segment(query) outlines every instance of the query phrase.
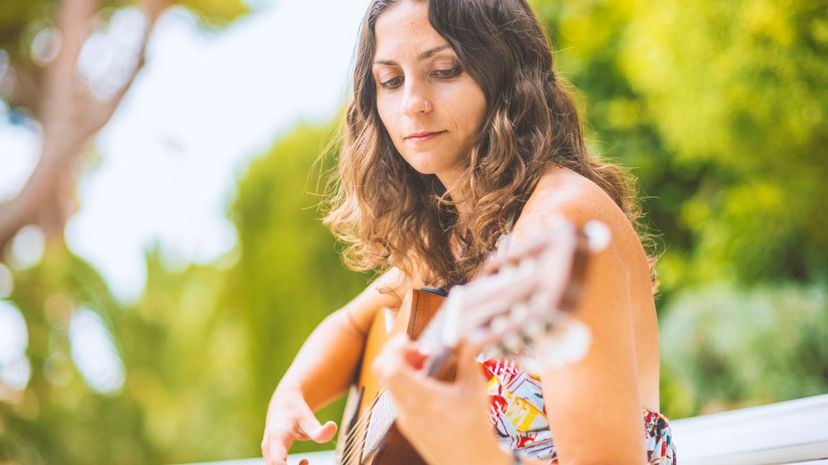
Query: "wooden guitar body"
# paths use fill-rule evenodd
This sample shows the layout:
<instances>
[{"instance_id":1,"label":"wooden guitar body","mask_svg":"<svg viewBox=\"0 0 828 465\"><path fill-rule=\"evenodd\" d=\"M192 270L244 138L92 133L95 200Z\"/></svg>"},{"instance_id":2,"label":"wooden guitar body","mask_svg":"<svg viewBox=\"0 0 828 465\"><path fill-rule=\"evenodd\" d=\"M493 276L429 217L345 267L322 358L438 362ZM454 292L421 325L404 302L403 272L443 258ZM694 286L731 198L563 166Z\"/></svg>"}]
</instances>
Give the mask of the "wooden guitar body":
<instances>
[{"instance_id":1,"label":"wooden guitar body","mask_svg":"<svg viewBox=\"0 0 828 465\"><path fill-rule=\"evenodd\" d=\"M387 309L382 309L377 313L368 334L362 360L357 370L357 377L349 395L341 430L337 445L337 465L427 465L397 428L393 425L382 440L381 445L373 450L366 450L368 425L371 420L369 411L382 390L371 369L372 362L388 341L396 335L405 333L412 339L418 338L445 299L441 294L429 289L413 290L407 294L397 312Z\"/></svg>"}]
</instances>

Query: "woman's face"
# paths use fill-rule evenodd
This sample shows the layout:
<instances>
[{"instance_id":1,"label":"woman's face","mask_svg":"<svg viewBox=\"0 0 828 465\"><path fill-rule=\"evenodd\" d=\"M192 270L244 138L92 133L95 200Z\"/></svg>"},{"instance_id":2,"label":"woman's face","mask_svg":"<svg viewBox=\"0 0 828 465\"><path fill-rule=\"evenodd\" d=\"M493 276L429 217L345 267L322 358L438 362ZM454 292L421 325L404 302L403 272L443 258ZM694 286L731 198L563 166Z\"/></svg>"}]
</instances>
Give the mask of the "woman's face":
<instances>
[{"instance_id":1,"label":"woman's face","mask_svg":"<svg viewBox=\"0 0 828 465\"><path fill-rule=\"evenodd\" d=\"M376 47L372 71L376 87L378 113L386 130L398 151L409 164L420 173L436 175L447 188L458 179L480 130L485 116L486 102L484 92L465 70L450 46L432 27L428 19L428 3L424 1L402 0L392 5L379 16L375 25Z\"/></svg>"}]
</instances>

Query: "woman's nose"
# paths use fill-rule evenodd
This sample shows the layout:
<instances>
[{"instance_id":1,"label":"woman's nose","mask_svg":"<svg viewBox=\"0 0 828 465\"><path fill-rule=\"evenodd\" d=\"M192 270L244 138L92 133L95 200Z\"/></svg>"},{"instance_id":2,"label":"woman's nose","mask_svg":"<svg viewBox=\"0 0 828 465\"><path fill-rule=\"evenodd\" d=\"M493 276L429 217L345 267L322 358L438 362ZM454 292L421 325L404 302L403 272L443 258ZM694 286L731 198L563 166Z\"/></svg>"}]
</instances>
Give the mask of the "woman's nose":
<instances>
[{"instance_id":1,"label":"woman's nose","mask_svg":"<svg viewBox=\"0 0 828 465\"><path fill-rule=\"evenodd\" d=\"M428 93L422 84L409 80L405 84L405 92L403 102L403 112L408 116L414 116L422 114L428 114L431 110L431 104Z\"/></svg>"}]
</instances>

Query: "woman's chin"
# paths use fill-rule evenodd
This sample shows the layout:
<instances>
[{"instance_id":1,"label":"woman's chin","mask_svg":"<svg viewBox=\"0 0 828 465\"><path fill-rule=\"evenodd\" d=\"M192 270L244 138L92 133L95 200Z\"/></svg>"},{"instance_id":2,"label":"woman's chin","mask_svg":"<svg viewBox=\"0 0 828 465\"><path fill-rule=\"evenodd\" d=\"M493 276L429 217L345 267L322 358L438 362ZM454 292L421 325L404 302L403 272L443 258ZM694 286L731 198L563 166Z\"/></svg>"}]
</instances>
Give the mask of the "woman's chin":
<instances>
[{"instance_id":1,"label":"woman's chin","mask_svg":"<svg viewBox=\"0 0 828 465\"><path fill-rule=\"evenodd\" d=\"M435 164L428 160L416 159L409 159L408 163L414 170L421 174L426 175L431 175L435 174L439 171L439 167L436 167Z\"/></svg>"},{"instance_id":2,"label":"woman's chin","mask_svg":"<svg viewBox=\"0 0 828 465\"><path fill-rule=\"evenodd\" d=\"M449 166L433 154L427 153L420 153L407 158L406 159L410 166L419 173L425 175L436 175L443 171Z\"/></svg>"}]
</instances>

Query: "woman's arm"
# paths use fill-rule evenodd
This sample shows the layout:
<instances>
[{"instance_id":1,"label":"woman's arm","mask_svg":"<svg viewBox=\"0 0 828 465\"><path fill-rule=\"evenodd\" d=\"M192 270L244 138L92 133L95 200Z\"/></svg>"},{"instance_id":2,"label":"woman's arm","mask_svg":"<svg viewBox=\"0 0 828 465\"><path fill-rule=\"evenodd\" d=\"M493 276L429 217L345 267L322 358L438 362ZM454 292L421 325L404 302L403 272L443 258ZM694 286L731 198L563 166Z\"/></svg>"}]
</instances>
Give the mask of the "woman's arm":
<instances>
[{"instance_id":1,"label":"woman's arm","mask_svg":"<svg viewBox=\"0 0 828 465\"><path fill-rule=\"evenodd\" d=\"M545 407L560 464L646 464L641 394L638 383L631 293L650 286L645 257L637 236L625 216L601 189L580 177L570 178L549 190L541 189L527 206L515 229L516 236L544 224L550 216L563 216L578 226L597 219L608 226L612 239L606 249L592 254L582 295L576 315L591 331L591 344L584 358L577 362L560 367L556 364L542 365L541 374ZM537 353L543 353L542 339L537 346Z\"/></svg>"},{"instance_id":2,"label":"woman's arm","mask_svg":"<svg viewBox=\"0 0 828 465\"><path fill-rule=\"evenodd\" d=\"M376 280L354 299L342 308L332 313L317 326L305 342L276 388L276 393L287 390L300 392L314 411L341 396L347 389L353 377L353 371L361 354L368 329L377 310L383 307L394 307L400 304L392 295L380 293L380 289L388 284L393 275L399 275L393 269Z\"/></svg>"},{"instance_id":3,"label":"woman's arm","mask_svg":"<svg viewBox=\"0 0 828 465\"><path fill-rule=\"evenodd\" d=\"M269 404L262 446L263 457L268 465L285 465L288 451L294 440L313 440L320 443L329 442L336 432L336 425L333 421L321 426L313 412L341 396L348 388L365 342L365 335L377 311L384 307L396 307L400 304L398 298L410 284L395 267L376 280L347 305L331 314L319 324L305 342L276 388ZM381 291L389 288L395 290L391 293Z\"/></svg>"},{"instance_id":4,"label":"woman's arm","mask_svg":"<svg viewBox=\"0 0 828 465\"><path fill-rule=\"evenodd\" d=\"M591 344L584 358L577 362L559 367L555 364L544 365L541 360L541 377L546 412L561 464L644 464L646 460L641 397L639 391L630 300L627 284L628 273L616 247L612 245L606 250L594 255L591 260L582 300L578 307L577 317L590 329ZM537 353L543 353L543 338L537 343Z\"/></svg>"}]
</instances>

